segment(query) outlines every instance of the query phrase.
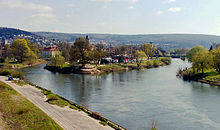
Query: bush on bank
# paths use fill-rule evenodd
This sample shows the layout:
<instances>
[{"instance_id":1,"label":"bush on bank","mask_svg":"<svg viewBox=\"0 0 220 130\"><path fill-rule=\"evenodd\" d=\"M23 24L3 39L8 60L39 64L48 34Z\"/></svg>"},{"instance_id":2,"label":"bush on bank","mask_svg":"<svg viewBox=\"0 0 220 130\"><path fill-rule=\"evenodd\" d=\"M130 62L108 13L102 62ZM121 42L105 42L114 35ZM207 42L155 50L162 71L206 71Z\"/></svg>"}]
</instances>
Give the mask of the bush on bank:
<instances>
[{"instance_id":1,"label":"bush on bank","mask_svg":"<svg viewBox=\"0 0 220 130\"><path fill-rule=\"evenodd\" d=\"M5 76L12 76L14 78L20 78L24 79L25 77L23 73L22 72L10 69L0 69L0 75Z\"/></svg>"}]
</instances>

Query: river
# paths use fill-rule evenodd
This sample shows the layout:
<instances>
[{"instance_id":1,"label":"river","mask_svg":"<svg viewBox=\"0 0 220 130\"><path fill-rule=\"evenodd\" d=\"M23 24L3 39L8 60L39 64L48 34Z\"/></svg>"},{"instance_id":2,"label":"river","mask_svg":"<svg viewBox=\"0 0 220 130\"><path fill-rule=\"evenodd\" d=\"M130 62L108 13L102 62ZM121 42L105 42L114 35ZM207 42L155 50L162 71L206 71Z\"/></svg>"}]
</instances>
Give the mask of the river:
<instances>
[{"instance_id":1,"label":"river","mask_svg":"<svg viewBox=\"0 0 220 130\"><path fill-rule=\"evenodd\" d=\"M152 121L156 121L156 125L159 130L220 130L220 88L197 82L187 82L175 76L179 68L183 68L191 66L188 62L181 61L180 59L173 59L171 65L157 68L141 70L139 71L135 70L127 72L113 73L100 76L95 76L75 74L63 74L53 73L43 69L44 65L27 68L22 70L25 74L27 80L40 86L51 90L55 93L64 97L76 103L84 106L93 111L100 113L107 118L131 130L149 130L151 127Z\"/></svg>"}]
</instances>

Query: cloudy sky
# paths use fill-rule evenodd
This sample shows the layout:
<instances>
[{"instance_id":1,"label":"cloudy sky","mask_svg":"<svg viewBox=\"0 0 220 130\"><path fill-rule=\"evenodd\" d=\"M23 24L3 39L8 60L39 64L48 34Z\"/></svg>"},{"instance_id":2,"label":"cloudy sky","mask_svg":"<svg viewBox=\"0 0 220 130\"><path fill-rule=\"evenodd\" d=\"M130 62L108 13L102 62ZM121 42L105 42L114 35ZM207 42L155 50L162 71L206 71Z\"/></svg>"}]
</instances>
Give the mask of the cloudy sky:
<instances>
[{"instance_id":1,"label":"cloudy sky","mask_svg":"<svg viewBox=\"0 0 220 130\"><path fill-rule=\"evenodd\" d=\"M132 34L141 34L164 33L188 33L211 34L220 35L220 0L0 0L0 26L11 27L28 30L29 31L43 31L66 32L89 33L109 33Z\"/></svg>"}]
</instances>

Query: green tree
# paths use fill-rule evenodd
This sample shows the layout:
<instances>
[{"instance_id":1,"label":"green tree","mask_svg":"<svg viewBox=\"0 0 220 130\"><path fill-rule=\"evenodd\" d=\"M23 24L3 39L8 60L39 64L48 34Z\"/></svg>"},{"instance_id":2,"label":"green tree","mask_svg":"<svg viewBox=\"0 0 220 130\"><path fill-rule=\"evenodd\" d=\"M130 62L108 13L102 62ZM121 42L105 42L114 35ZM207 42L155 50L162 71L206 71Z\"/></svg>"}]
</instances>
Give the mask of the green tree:
<instances>
[{"instance_id":1,"label":"green tree","mask_svg":"<svg viewBox=\"0 0 220 130\"><path fill-rule=\"evenodd\" d=\"M85 64L89 62L89 56L88 54L90 50L89 41L89 40L83 37L78 37L80 38L77 38L74 44L71 48L70 52L71 60L74 61L78 61L83 64Z\"/></svg>"},{"instance_id":2,"label":"green tree","mask_svg":"<svg viewBox=\"0 0 220 130\"><path fill-rule=\"evenodd\" d=\"M29 56L31 51L29 47L28 48L28 44L26 40L24 39L17 39L16 41L15 39L11 46L11 51L14 58L20 63L21 63L26 60Z\"/></svg>"},{"instance_id":3,"label":"green tree","mask_svg":"<svg viewBox=\"0 0 220 130\"><path fill-rule=\"evenodd\" d=\"M28 46L31 50L37 57L37 60L40 55L40 52L37 44L33 43L31 43L29 39L25 39L27 42Z\"/></svg>"},{"instance_id":4,"label":"green tree","mask_svg":"<svg viewBox=\"0 0 220 130\"><path fill-rule=\"evenodd\" d=\"M70 59L70 51L71 47L70 43L62 42L61 41L58 45L59 52L60 50L65 59L65 61L69 61Z\"/></svg>"},{"instance_id":5,"label":"green tree","mask_svg":"<svg viewBox=\"0 0 220 130\"><path fill-rule=\"evenodd\" d=\"M187 56L188 60L192 62L192 59L195 54L196 56L196 53L207 50L202 46L198 45L197 45L191 49L190 50Z\"/></svg>"},{"instance_id":6,"label":"green tree","mask_svg":"<svg viewBox=\"0 0 220 130\"><path fill-rule=\"evenodd\" d=\"M220 47L217 48L213 50L212 49L213 63L213 68L217 70L215 71L219 71L217 72L220 73Z\"/></svg>"},{"instance_id":7,"label":"green tree","mask_svg":"<svg viewBox=\"0 0 220 130\"><path fill-rule=\"evenodd\" d=\"M147 57L145 53L146 52L141 51L137 50L139 51L136 51L135 56L138 67L140 67L141 64L143 60Z\"/></svg>"},{"instance_id":8,"label":"green tree","mask_svg":"<svg viewBox=\"0 0 220 130\"><path fill-rule=\"evenodd\" d=\"M210 68L210 67L212 63L212 59L210 54L209 51L205 50L204 51L200 51L195 54L192 58L192 66L193 70L195 70L197 72L201 70L203 74L204 72L204 70Z\"/></svg>"},{"instance_id":9,"label":"green tree","mask_svg":"<svg viewBox=\"0 0 220 130\"><path fill-rule=\"evenodd\" d=\"M32 51L31 50L30 54L27 59L27 63L30 65L31 65L37 61L38 60L38 56Z\"/></svg>"},{"instance_id":10,"label":"green tree","mask_svg":"<svg viewBox=\"0 0 220 130\"><path fill-rule=\"evenodd\" d=\"M62 67L65 62L65 58L63 57L61 52L58 51L54 56L51 56L50 61L51 61L50 64L52 66L58 67Z\"/></svg>"},{"instance_id":11,"label":"green tree","mask_svg":"<svg viewBox=\"0 0 220 130\"><path fill-rule=\"evenodd\" d=\"M149 60L150 57L151 58L155 55L156 49L157 48L154 48L152 44L143 44L141 45L141 49L144 53L145 51L145 53Z\"/></svg>"}]
</instances>

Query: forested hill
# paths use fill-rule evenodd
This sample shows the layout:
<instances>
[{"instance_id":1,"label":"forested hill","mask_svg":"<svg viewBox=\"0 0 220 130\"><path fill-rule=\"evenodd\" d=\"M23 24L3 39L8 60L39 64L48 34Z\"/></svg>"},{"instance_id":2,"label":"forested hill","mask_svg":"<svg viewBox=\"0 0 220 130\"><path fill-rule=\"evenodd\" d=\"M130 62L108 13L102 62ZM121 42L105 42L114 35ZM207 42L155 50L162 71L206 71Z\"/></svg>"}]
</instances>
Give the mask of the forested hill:
<instances>
[{"instance_id":1,"label":"forested hill","mask_svg":"<svg viewBox=\"0 0 220 130\"><path fill-rule=\"evenodd\" d=\"M37 36L37 35L27 31L19 30L21 29L8 28L4 27L0 27L0 37L12 38L16 35L20 35L33 36Z\"/></svg>"},{"instance_id":2,"label":"forested hill","mask_svg":"<svg viewBox=\"0 0 220 130\"><path fill-rule=\"evenodd\" d=\"M74 42L74 41L76 37L89 35L90 39L91 42L96 43L100 42L100 41L104 42L109 43L112 45L119 45L132 44L139 45L139 44L152 42L155 44L159 45L159 46L167 49L174 48L190 48L198 44L199 44L207 48L209 48L211 44L216 43L220 43L220 36L211 35L193 34L163 34L135 35L128 35L108 34L80 34L72 33L74 34L68 33L62 33L42 32L36 32L35 34L49 38L64 40L70 42Z\"/></svg>"},{"instance_id":3,"label":"forested hill","mask_svg":"<svg viewBox=\"0 0 220 130\"><path fill-rule=\"evenodd\" d=\"M5 36L3 37L9 38L13 38L14 35L20 35L22 34L28 36L40 37L39 36L51 39L55 39L63 41L72 42L74 42L77 37L89 35L90 41L90 42L95 44L101 42L114 46L130 44L135 45L139 45L139 44L152 42L160 47L161 47L165 49L182 48L190 48L198 44L208 48L214 43L220 43L220 36L211 35L193 34L149 34L143 35L145 34L137 35L129 35L109 34L90 34L68 33L64 33L44 32L30 32L17 29L0 27L0 37Z\"/></svg>"}]
</instances>

